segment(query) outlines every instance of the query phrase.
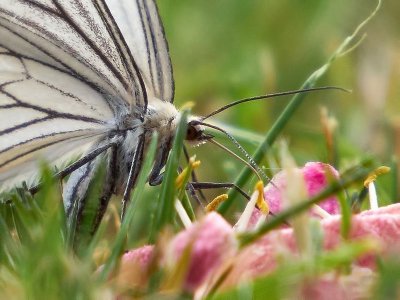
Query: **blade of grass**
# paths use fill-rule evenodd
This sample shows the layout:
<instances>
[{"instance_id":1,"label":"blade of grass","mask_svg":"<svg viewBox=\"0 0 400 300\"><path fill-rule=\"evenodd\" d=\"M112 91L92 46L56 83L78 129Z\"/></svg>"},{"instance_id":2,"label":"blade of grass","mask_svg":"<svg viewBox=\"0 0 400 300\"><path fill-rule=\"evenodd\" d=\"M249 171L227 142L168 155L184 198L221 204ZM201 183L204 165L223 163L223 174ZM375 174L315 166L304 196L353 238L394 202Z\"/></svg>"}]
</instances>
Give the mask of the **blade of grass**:
<instances>
[{"instance_id":1,"label":"blade of grass","mask_svg":"<svg viewBox=\"0 0 400 300\"><path fill-rule=\"evenodd\" d=\"M160 194L158 201L158 208L156 211L154 222L150 233L149 242L154 243L158 234L166 225L171 224L172 226L175 213L174 209L174 205L176 189L175 183L177 175L179 160L182 150L182 146L186 133L188 111L184 110L181 115L178 127L175 136L172 149L167 162Z\"/></svg>"},{"instance_id":2,"label":"blade of grass","mask_svg":"<svg viewBox=\"0 0 400 300\"><path fill-rule=\"evenodd\" d=\"M395 157L394 156L391 160L390 168L391 170L391 193L390 198L393 203L395 203L399 201L399 188L398 181L399 183L398 164L398 159Z\"/></svg>"},{"instance_id":3,"label":"blade of grass","mask_svg":"<svg viewBox=\"0 0 400 300\"><path fill-rule=\"evenodd\" d=\"M375 15L379 9L382 1L378 1L378 4L374 11L363 21L358 26L352 34L345 39L331 56L326 63L311 74L301 87L303 89L314 87L318 81L327 71L335 60L355 49L363 39L365 35L362 36L358 39L360 32ZM297 94L291 99L289 103L267 133L263 141L256 150L252 157L257 164L261 162L267 152L299 107L302 104L306 94ZM238 193L234 188L228 192L229 198L219 207L218 211L222 214L226 214L233 204ZM241 172L235 181L235 184L240 187L245 185L252 175L251 170L245 167Z\"/></svg>"},{"instance_id":4,"label":"blade of grass","mask_svg":"<svg viewBox=\"0 0 400 300\"><path fill-rule=\"evenodd\" d=\"M181 201L183 206L189 217L192 222L193 222L196 220L196 216L194 210L190 201L189 197L186 192L185 192L183 196Z\"/></svg>"},{"instance_id":5,"label":"blade of grass","mask_svg":"<svg viewBox=\"0 0 400 300\"><path fill-rule=\"evenodd\" d=\"M348 239L349 237L350 232L351 228L351 218L352 214L351 213L350 200L345 190L344 195L340 195L338 198L340 203L341 211L341 217L342 215L341 222L341 235L344 239Z\"/></svg>"}]
</instances>

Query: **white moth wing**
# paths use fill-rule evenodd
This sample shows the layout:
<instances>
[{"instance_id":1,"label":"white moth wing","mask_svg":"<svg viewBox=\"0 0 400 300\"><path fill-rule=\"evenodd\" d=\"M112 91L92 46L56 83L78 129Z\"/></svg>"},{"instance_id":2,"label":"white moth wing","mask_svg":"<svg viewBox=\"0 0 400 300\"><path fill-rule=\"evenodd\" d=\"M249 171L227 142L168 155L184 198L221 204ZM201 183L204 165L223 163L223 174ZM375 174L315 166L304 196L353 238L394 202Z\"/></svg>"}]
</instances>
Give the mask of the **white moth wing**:
<instances>
[{"instance_id":1,"label":"white moth wing","mask_svg":"<svg viewBox=\"0 0 400 300\"><path fill-rule=\"evenodd\" d=\"M3 30L1 34L0 45L23 56L34 58L44 63L67 70L84 81L89 82L102 92L112 96L130 105L132 109L144 111L147 99L144 84L135 63L132 58L116 24L102 0L83 1L75 0L61 0L55 1L47 0L2 0L0 4L0 26ZM17 49L14 39L25 46Z\"/></svg>"},{"instance_id":2,"label":"white moth wing","mask_svg":"<svg viewBox=\"0 0 400 300\"><path fill-rule=\"evenodd\" d=\"M19 160L15 161L6 171L0 171L0 191L10 189L16 184L26 181L28 186L32 186L38 182L37 171L40 162L47 162L51 161L53 166L56 166L59 170L63 168L74 158L80 157L82 153L89 150L91 145L96 142L93 138L89 138L81 131L82 137L69 135L66 134L67 137L60 136L56 138L49 138L53 144L50 143L44 148L26 155L25 153L23 161ZM37 143L36 147L39 147L47 141L43 140L41 143Z\"/></svg>"},{"instance_id":3,"label":"white moth wing","mask_svg":"<svg viewBox=\"0 0 400 300\"><path fill-rule=\"evenodd\" d=\"M26 180L36 169L38 159L43 158L50 162L70 159L72 155L86 151L94 144L105 138L119 116L132 111L144 112L147 106L146 87L153 96L166 101L172 102L174 90L171 64L161 22L154 1L127 1L115 2L117 9L111 8L117 21L111 15L110 11L103 0L82 1L74 0L1 0L0 8L0 185L6 186L12 181ZM127 18L119 14L127 7L137 14ZM134 26L130 30L127 26Z\"/></svg>"},{"instance_id":4,"label":"white moth wing","mask_svg":"<svg viewBox=\"0 0 400 300\"><path fill-rule=\"evenodd\" d=\"M162 23L160 19L156 5L153 0L105 0L117 24L120 29L129 48L140 70L149 94L163 101L173 102L174 94L174 84L172 68L167 44ZM151 101L151 96L148 100Z\"/></svg>"},{"instance_id":5,"label":"white moth wing","mask_svg":"<svg viewBox=\"0 0 400 300\"><path fill-rule=\"evenodd\" d=\"M82 153L94 142L106 134L113 125L113 110L97 91L64 71L43 64L31 59L18 57L13 53L5 51L0 51L0 178L1 188L5 188L15 182L28 179L36 172L38 159L42 159L59 165L61 162L60 157L65 161L78 153Z\"/></svg>"}]
</instances>

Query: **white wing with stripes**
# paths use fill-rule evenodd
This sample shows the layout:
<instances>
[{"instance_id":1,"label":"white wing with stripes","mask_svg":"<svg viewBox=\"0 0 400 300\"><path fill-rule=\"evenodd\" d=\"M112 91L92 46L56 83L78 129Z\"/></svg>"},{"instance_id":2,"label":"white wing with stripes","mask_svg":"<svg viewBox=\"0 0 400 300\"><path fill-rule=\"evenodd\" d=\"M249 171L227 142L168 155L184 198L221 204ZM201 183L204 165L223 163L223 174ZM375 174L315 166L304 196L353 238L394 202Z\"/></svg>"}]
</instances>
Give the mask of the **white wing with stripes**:
<instances>
[{"instance_id":1,"label":"white wing with stripes","mask_svg":"<svg viewBox=\"0 0 400 300\"><path fill-rule=\"evenodd\" d=\"M28 58L24 58L4 48L0 48L0 184L12 180L27 179L37 167L37 159L45 159L51 162L61 157L65 159L74 153L81 152L89 146L89 144L105 135L113 125L114 116L113 109L107 102L103 100L103 96L97 91L63 70L42 63Z\"/></svg>"},{"instance_id":2,"label":"white wing with stripes","mask_svg":"<svg viewBox=\"0 0 400 300\"><path fill-rule=\"evenodd\" d=\"M153 0L105 0L117 24L120 29L131 52L136 61L145 82L147 88L147 92L161 100L169 102L173 102L174 94L174 84L172 68L168 49L168 45L165 36L163 26L160 19L156 5Z\"/></svg>"},{"instance_id":3,"label":"white wing with stripes","mask_svg":"<svg viewBox=\"0 0 400 300\"><path fill-rule=\"evenodd\" d=\"M6 48L20 55L36 59L46 64L64 69L72 75L90 84L100 92L109 96L114 101L124 101L135 109L145 110L147 98L143 81L135 62L115 22L103 0L2 0L0 4L0 26L3 30L0 40ZM20 43L25 44L20 47ZM13 42L17 39L18 43Z\"/></svg>"},{"instance_id":4,"label":"white wing with stripes","mask_svg":"<svg viewBox=\"0 0 400 300\"><path fill-rule=\"evenodd\" d=\"M174 85L167 43L155 2L151 0L0 0L0 186L4 186L13 181L25 179L37 169L37 159L43 158L52 163L60 159L66 160L76 153L82 153L106 137L114 129L118 118L130 113L146 114L148 99L155 97L164 101L173 102Z\"/></svg>"}]
</instances>

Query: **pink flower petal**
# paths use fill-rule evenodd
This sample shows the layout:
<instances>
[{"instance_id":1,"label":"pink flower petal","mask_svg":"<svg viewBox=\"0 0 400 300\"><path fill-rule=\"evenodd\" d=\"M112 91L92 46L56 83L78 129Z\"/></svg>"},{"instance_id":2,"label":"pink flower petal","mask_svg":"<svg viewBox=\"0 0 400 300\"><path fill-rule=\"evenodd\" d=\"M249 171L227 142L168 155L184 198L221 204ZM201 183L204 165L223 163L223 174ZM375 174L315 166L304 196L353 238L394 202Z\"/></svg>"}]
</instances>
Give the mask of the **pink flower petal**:
<instances>
[{"instance_id":1,"label":"pink flower petal","mask_svg":"<svg viewBox=\"0 0 400 300\"><path fill-rule=\"evenodd\" d=\"M340 177L338 171L328 164L317 162L308 162L300 170L303 174L309 198L316 195L326 188L329 182L329 177L336 178ZM274 176L272 180L264 189L264 197L269 205L271 213L277 214L283 210L282 192L288 187L285 171L281 171ZM320 207L330 214L340 214L340 206L336 196L332 196L319 203ZM261 214L257 209L254 211L250 221L250 228L254 227ZM319 215L311 211L311 215L315 217L319 217ZM290 182L289 187L290 189Z\"/></svg>"},{"instance_id":2,"label":"pink flower petal","mask_svg":"<svg viewBox=\"0 0 400 300\"><path fill-rule=\"evenodd\" d=\"M329 178L338 178L339 176L338 171L328 164L323 163L319 162L308 162L302 169L309 196L311 197L319 193L326 188L329 182ZM337 200L336 196L331 196L319 204L324 210L331 214L340 214L340 207Z\"/></svg>"},{"instance_id":3,"label":"pink flower petal","mask_svg":"<svg viewBox=\"0 0 400 300\"><path fill-rule=\"evenodd\" d=\"M176 258L179 258L184 250L191 245L191 258L186 280L185 285L185 289L189 291L193 291L203 283L223 262L223 260L233 254L236 249L236 243L233 230L230 224L225 221L219 214L212 212L207 215L203 220L184 231L178 234L172 242L172 247Z\"/></svg>"},{"instance_id":4,"label":"pink flower petal","mask_svg":"<svg viewBox=\"0 0 400 300\"><path fill-rule=\"evenodd\" d=\"M129 262L134 262L144 269L150 264L151 260L152 260L154 247L150 245L148 245L137 249L129 251L124 254L122 258L122 264Z\"/></svg>"},{"instance_id":5,"label":"pink flower petal","mask_svg":"<svg viewBox=\"0 0 400 300\"><path fill-rule=\"evenodd\" d=\"M168 255L161 260L163 264L177 264L185 249L191 249L191 254L190 263L188 267L186 278L184 282L184 289L190 292L194 291L208 279L219 266L236 252L237 248L236 240L234 236L234 232L230 224L225 221L219 214L213 212L206 215L203 220L195 223L186 230L179 233L173 240L169 242L167 247L169 250ZM129 251L123 255L121 267L123 274L126 274L126 269L132 266L138 266L142 267L142 272L146 270L151 262L154 250L154 246L144 246L144 247Z\"/></svg>"},{"instance_id":6,"label":"pink flower petal","mask_svg":"<svg viewBox=\"0 0 400 300\"><path fill-rule=\"evenodd\" d=\"M299 298L311 300L328 300L345 299L350 300L363 299L367 299L371 298L371 291L375 283L376 275L374 272L367 268L353 266L350 273L339 276L336 274L327 274L318 279L311 280L310 282L304 284Z\"/></svg>"},{"instance_id":7,"label":"pink flower petal","mask_svg":"<svg viewBox=\"0 0 400 300\"><path fill-rule=\"evenodd\" d=\"M149 268L153 259L154 251L154 246L145 246L134 250L132 250L126 253L122 256L121 263L117 273L112 275L110 279L114 280L114 284L119 293L134 288L138 288L146 286L146 284L149 278ZM115 299L119 299L119 296Z\"/></svg>"}]
</instances>

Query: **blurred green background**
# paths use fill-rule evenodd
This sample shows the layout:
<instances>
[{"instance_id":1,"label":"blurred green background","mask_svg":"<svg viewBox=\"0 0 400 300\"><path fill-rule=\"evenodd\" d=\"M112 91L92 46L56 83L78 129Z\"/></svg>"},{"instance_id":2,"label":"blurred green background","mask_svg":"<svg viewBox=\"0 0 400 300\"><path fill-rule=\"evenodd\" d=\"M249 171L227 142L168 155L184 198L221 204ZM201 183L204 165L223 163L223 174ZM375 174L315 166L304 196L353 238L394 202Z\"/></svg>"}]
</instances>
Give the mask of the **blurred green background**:
<instances>
[{"instance_id":1,"label":"blurred green background","mask_svg":"<svg viewBox=\"0 0 400 300\"><path fill-rule=\"evenodd\" d=\"M189 101L195 101L194 114L203 115L223 105L240 98L299 88L311 73L325 63L335 49L376 6L376 1L357 0L351 1L302 1L228 0L210 1L159 0L158 4L169 44L176 86L175 102L178 107ZM318 86L333 85L353 90L351 94L334 91L327 91L310 94L285 130L283 136L289 143L292 153L300 164L313 160L326 161L328 155L320 121L320 108L325 105L338 122L337 144L340 161L339 167L344 167L366 153L374 154L381 163L389 164L396 151L398 156L399 144L400 134L399 78L400 53L399 27L400 1L384 1L381 9L377 15L367 26L365 31L368 35L359 47L335 63ZM218 115L214 119L255 133L264 134L288 102L288 97L238 106ZM233 180L243 166L212 145L204 145L196 149L192 149L190 153L196 153L203 164L201 168L201 180ZM245 143L246 149L251 153L255 147Z\"/></svg>"}]
</instances>

